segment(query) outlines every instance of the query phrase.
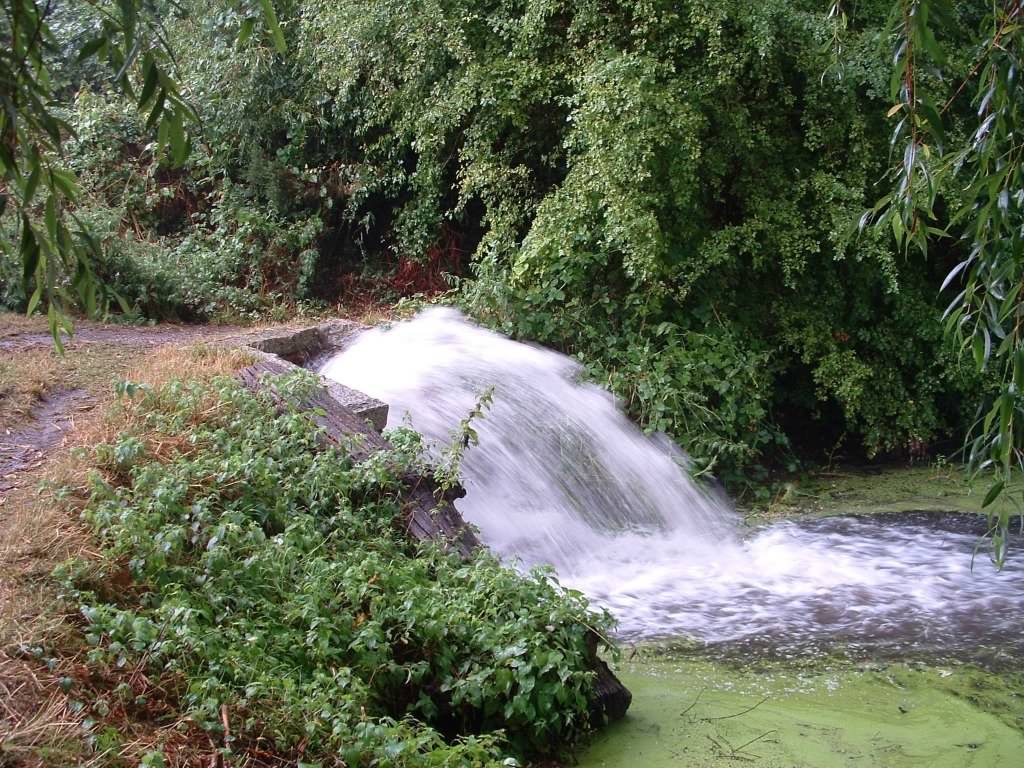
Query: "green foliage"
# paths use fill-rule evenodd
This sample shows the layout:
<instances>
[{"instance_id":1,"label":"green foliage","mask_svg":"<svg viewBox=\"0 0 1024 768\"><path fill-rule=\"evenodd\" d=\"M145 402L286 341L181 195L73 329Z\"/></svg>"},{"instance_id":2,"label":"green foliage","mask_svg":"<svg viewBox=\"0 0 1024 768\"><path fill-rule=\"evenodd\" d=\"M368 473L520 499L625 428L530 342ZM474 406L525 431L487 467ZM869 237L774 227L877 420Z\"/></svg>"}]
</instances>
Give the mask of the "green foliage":
<instances>
[{"instance_id":1,"label":"green foliage","mask_svg":"<svg viewBox=\"0 0 1024 768\"><path fill-rule=\"evenodd\" d=\"M182 168L171 168L160 162L157 142L151 141L134 105L112 93L95 93L83 90L78 93L69 116L76 137L66 145L66 160L90 194L79 200L76 214L100 250L92 267L102 284L115 288L121 303L141 315L153 318L204 319L215 317L245 320L265 313L270 307L309 298L316 259L315 246L322 227L318 215L307 211L291 216L254 198L248 186L237 185L226 179L215 184L206 177L214 163L204 149L196 149Z\"/></svg>"},{"instance_id":2,"label":"green foliage","mask_svg":"<svg viewBox=\"0 0 1024 768\"><path fill-rule=\"evenodd\" d=\"M606 13L584 3L526 3L520 15L505 5L478 12L453 10L435 23L461 42L460 57L445 61L439 38L404 37L397 61L368 69L391 73L390 106L376 111L392 130L380 133L417 151L416 176L432 157L419 151L424 145L451 148L431 177L443 179L432 199L444 199L444 184L459 185L461 200L446 215L458 217L475 194L492 225L480 242L476 280L462 294L473 312L508 332L577 353L652 427L667 430L703 459L736 467L777 456L792 436L803 443L826 416L843 424L830 439L856 434L867 456L924 443L957 429L961 414L946 403L971 391L946 355L935 356L939 313L932 301L939 284L928 264L900 259L881 237L850 241L850 232L884 163L886 137L877 117L886 72L876 49L887 8L868 4L845 26L843 78L830 77L830 50L823 44L824 14L795 3L687 5L621 1ZM539 151L518 132L514 118L545 113L546 145ZM502 84L521 101L482 99L480 79L500 67ZM405 61L443 60L443 74L418 66L415 76L400 68ZM397 6L380 1L371 13L397 19ZM364 70L336 67L353 79ZM439 99L449 119L436 120ZM396 112L409 129L394 130Z\"/></svg>"},{"instance_id":3,"label":"green foliage","mask_svg":"<svg viewBox=\"0 0 1024 768\"><path fill-rule=\"evenodd\" d=\"M412 544L403 533L401 473L421 462L416 435L398 434L395 451L356 463L338 452L317 450L317 431L306 414L278 414L270 397L253 395L229 379L206 384L175 382L161 388L124 388L123 405L135 428L95 451L99 466L85 518L102 538L109 563L127 563L137 587L111 601L78 591L93 662L145 664L151 673L183 678L182 707L205 729L222 735L221 705L232 711L232 745L260 733L285 755L302 748L304 761L342 759L346 765L497 765L510 748L518 754L553 753L570 747L588 728L588 702L593 683L586 650L589 627L607 631L610 617L590 613L582 595L559 588L547 573L517 574L484 554L467 563L432 546ZM313 385L305 375L279 379L276 390L291 402Z\"/></svg>"},{"instance_id":4,"label":"green foliage","mask_svg":"<svg viewBox=\"0 0 1024 768\"><path fill-rule=\"evenodd\" d=\"M1024 377L1024 344L1020 332L1024 309L1021 288L1024 265L1024 168L1020 129L1024 122L1024 91L1019 74L1024 58L1024 6L1017 0L998 1L980 15L957 19L955 7L945 0L901 0L893 15L894 64L891 75L891 117L897 120L890 139L902 156L889 172L894 186L862 219L862 225L890 229L899 245L928 253L930 243L952 237L966 245L943 281L942 288L963 286L944 312L945 331L978 372L986 372L999 384L979 410L966 450L967 461L975 475L995 470L996 478L984 505L988 507L1000 495L1014 471L1024 465L1024 438L1016 423L1024 413L1020 392ZM997 565L1005 560L1009 511L990 515L992 556ZM947 40L958 36L962 19L970 22L969 58L960 61Z\"/></svg>"},{"instance_id":5,"label":"green foliage","mask_svg":"<svg viewBox=\"0 0 1024 768\"><path fill-rule=\"evenodd\" d=\"M480 396L470 412L451 433L450 443L441 456L441 460L434 469L434 478L442 492L450 491L458 484L461 467L466 451L472 446L478 445L479 437L472 425L473 420L483 418L486 410L492 405L494 386L489 386Z\"/></svg>"},{"instance_id":6,"label":"green foliage","mask_svg":"<svg viewBox=\"0 0 1024 768\"><path fill-rule=\"evenodd\" d=\"M904 250L906 236L971 210L960 174L939 172L940 149L972 135L973 111L927 94L982 75L992 84L1011 80L974 67L976 41L964 31L983 23L974 3L914 2L895 15L890 0L857 3L630 0L511 0L434 2L311 0L278 6L263 46L244 42L266 8L218 0L186 4L160 18L177 61L173 79L199 118L175 167L135 98L118 101L94 75L64 64L61 82L86 84L66 116L79 138L64 149L84 188L75 210L101 252L88 265L141 314L153 317L247 318L312 299L346 303L374 275L386 296L403 293L416 280L385 282L399 270L429 276L435 289L447 271L463 305L482 322L581 357L595 378L615 390L644 425L671 433L704 465L732 475L843 452L852 459L916 452L962 431L994 372L966 373L940 348L941 308L934 301L946 272L969 253L952 238L940 240L929 257ZM858 237L856 225L888 172L895 187L928 194L882 198ZM999 212L999 189L973 188L984 210ZM909 52L888 50L903 29L921 38ZM989 127L1010 136L1015 113L1008 107ZM1014 103L997 88L990 106ZM21 300L20 290L6 286L7 302ZM282 36L290 55L275 52ZM141 58L131 76L146 74Z\"/></svg>"},{"instance_id":7,"label":"green foliage","mask_svg":"<svg viewBox=\"0 0 1024 768\"><path fill-rule=\"evenodd\" d=\"M112 73L111 83L146 116L146 127L156 132L157 152L180 166L191 152L191 139L185 125L197 119L173 73L175 63L160 11L153 5L132 0L113 4L88 2L58 13L52 2L41 6L32 0L5 0L0 9L0 79L0 139L0 223L6 231L0 241L0 256L20 262L24 293L29 296L26 311L30 314L45 300L55 345L61 346L59 331L72 329L65 308L77 304L92 316L105 310L111 300L93 271L101 248L73 211L81 192L76 176L63 162L64 143L73 136L73 130L54 102L55 88L75 79L76 62L104 60ZM239 3L235 11L242 20L239 40L249 39L258 18L263 18L275 48L283 53L284 43L271 0L261 0L259 9Z\"/></svg>"}]
</instances>

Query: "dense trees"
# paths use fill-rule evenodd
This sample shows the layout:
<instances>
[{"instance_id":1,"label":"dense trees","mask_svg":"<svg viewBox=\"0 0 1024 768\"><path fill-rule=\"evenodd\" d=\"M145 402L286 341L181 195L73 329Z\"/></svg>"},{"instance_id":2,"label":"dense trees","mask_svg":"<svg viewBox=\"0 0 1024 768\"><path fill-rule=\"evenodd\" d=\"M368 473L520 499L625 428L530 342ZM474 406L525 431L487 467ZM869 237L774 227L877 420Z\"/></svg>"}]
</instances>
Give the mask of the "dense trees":
<instances>
[{"instance_id":1,"label":"dense trees","mask_svg":"<svg viewBox=\"0 0 1024 768\"><path fill-rule=\"evenodd\" d=\"M8 303L25 302L30 315L45 296L55 343L60 346L58 327L69 328L64 306L74 302L91 315L106 309L111 298L118 298L107 281L97 280L94 271L103 249L77 211L80 192L78 180L63 158L66 143L76 134L60 101L77 87L104 86L117 92L147 114L145 129L153 131L160 150L167 149L166 159L179 166L187 159L191 146L185 124L198 120L194 109L183 99L176 71L177 64L164 17L174 6L173 2L160 7L132 0L112 4L90 0L66 5L32 0L6 0L0 7L0 36L5 44L0 54L0 217L8 213L0 246L5 284L0 295ZM227 6L239 20L238 42L250 38L260 9L275 48L283 52L285 43L270 0L260 0L259 8L246 8L244 3ZM98 60L110 65L106 78L95 65ZM20 273L23 296L11 285Z\"/></svg>"},{"instance_id":2,"label":"dense trees","mask_svg":"<svg viewBox=\"0 0 1024 768\"><path fill-rule=\"evenodd\" d=\"M154 101L145 89L147 56L166 56L161 40L142 45L123 75L136 84L129 103L92 70L69 78L56 113L68 123L65 163L76 171L84 192L70 208L95 236L95 270L139 314L193 318L262 313L301 302L351 300L369 282L400 292L439 288L441 272L451 272L463 302L480 318L510 333L577 352L647 425L667 430L721 472L839 449L865 455L913 452L964 430L991 375L962 367L944 340L938 291L947 272L969 253L959 242L967 217L954 221L926 256L893 243L892 227L857 230L857 222L889 186L892 40L903 28L886 0L829 8L815 1L682 3L651 0L332 1L277 4L280 31L260 7L215 0L212 6L169 5L159 21L175 60L165 71L182 116L146 126ZM932 47L944 50L942 76L920 67L920 90L962 82L976 65L975 36L985 11L966 2L949 8ZM970 203L955 171L936 179L931 210L950 219ZM939 120L949 147L972 130L975 107L955 99ZM24 305L15 260L7 257L5 302ZM42 225L45 209L23 218L3 214L5 232ZM54 54L54 73L81 66ZM932 110L920 107L912 123L928 127ZM79 24L96 25L86 8Z\"/></svg>"}]
</instances>

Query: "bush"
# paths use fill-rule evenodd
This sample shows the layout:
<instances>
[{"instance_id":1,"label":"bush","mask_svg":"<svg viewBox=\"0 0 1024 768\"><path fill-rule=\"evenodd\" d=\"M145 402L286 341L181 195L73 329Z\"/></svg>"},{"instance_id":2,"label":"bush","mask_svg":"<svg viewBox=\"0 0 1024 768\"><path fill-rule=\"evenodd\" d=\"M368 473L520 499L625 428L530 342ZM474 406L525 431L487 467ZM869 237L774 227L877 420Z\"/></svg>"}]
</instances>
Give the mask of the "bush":
<instances>
[{"instance_id":1,"label":"bush","mask_svg":"<svg viewBox=\"0 0 1024 768\"><path fill-rule=\"evenodd\" d=\"M290 54L282 57L262 45L236 45L237 8L217 1L213 8L168 19L182 79L203 115L202 128L185 168L173 172L157 163L137 117L106 95L81 94L72 112L80 137L73 156L98 211L121 211L109 231L107 275L144 315L247 318L312 297L332 302L353 299L375 280L398 294L439 289L446 271L458 271L462 305L474 316L508 333L580 356L599 380L611 386L646 426L667 431L703 462L733 475L839 456L855 459L912 454L965 431L985 381L962 373L941 347L939 288L947 271L966 256L955 236L934 246L928 259L899 253L887 233L854 233L888 166L891 63L883 49L891 1L867 0L835 17L818 0L679 2L664 0L485 2L466 0L412 6L399 0L310 0L282 9ZM970 74L975 54L963 30L976 28L978 4L955 3L944 77L958 83ZM966 136L973 116L959 102L943 116L950 139ZM947 175L938 202L952 216L963 209L963 184Z\"/></svg>"},{"instance_id":2,"label":"bush","mask_svg":"<svg viewBox=\"0 0 1024 768\"><path fill-rule=\"evenodd\" d=\"M522 755L553 753L572 746L588 729L588 703L593 683L586 647L587 626L608 630L609 616L592 614L581 594L560 589L547 574L517 575L484 553L467 563L432 546L410 543L401 527L402 470L419 464L419 439L408 433L397 434L395 451L357 463L336 452L317 450L316 430L306 415L277 415L269 397L253 395L230 379L207 384L175 382L155 390L142 389L124 403L133 426L115 443L96 447L98 465L85 517L101 537L108 563L128 563L135 585L131 597L105 602L86 592L78 593L94 662L144 663L153 674L185 678L181 707L207 730L221 732L220 706L229 705L240 749L247 735L262 734L284 755L302 751L304 761L339 754L346 765L491 765L510 751ZM304 376L282 379L277 388L291 399L311 384Z\"/></svg>"}]
</instances>

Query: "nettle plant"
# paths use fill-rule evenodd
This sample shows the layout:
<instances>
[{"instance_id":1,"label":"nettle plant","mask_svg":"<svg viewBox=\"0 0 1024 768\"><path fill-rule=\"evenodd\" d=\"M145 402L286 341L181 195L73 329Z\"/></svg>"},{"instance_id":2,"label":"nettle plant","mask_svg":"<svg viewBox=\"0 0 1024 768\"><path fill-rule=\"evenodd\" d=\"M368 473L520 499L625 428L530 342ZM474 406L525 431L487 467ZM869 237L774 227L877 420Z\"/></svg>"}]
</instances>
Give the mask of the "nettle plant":
<instances>
[{"instance_id":1,"label":"nettle plant","mask_svg":"<svg viewBox=\"0 0 1024 768\"><path fill-rule=\"evenodd\" d=\"M181 709L239 753L258 737L271 740L275 751L333 765L513 765L513 757L552 753L571 748L589 728L588 705L593 684L586 639L592 628L603 634L610 628L610 616L592 612L581 594L560 588L550 573L518 574L484 552L468 563L434 545L414 544L403 532L401 475L406 468L421 466L420 441L403 436L395 449L357 463L337 450L321 450L310 417L296 412L279 413L269 396L250 393L230 378L207 383L175 382L159 388L123 386L120 404L128 427L116 442L97 446L89 499L84 515L103 543L104 561L111 570L127 565L136 586L110 601L69 576L70 593L80 606L93 664L144 664L149 674L183 680ZM279 379L277 393L294 402L314 385L307 374ZM230 736L225 733L220 714L226 704L234 714Z\"/></svg>"}]
</instances>

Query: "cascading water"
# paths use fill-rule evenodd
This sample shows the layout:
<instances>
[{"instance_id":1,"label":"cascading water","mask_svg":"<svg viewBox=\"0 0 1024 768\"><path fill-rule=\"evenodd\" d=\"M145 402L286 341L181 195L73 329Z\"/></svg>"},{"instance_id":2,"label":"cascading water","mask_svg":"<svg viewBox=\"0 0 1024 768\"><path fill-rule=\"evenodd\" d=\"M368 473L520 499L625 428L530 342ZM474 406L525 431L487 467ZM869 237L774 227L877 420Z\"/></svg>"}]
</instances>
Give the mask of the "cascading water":
<instances>
[{"instance_id":1,"label":"cascading water","mask_svg":"<svg viewBox=\"0 0 1024 768\"><path fill-rule=\"evenodd\" d=\"M686 635L711 643L753 642L782 647L838 641L853 647L959 650L984 645L1024 650L1024 572L1018 557L998 573L982 557L971 571L977 531L965 529L959 517L836 518L803 524L777 523L741 542L736 518L724 499L700 490L687 475L685 455L665 437L643 435L620 411L610 394L580 380L581 367L568 357L478 328L452 309L432 309L390 328L369 330L322 368L322 374L390 403L389 428L408 424L442 447L488 389L493 388L492 404L474 424L480 442L467 451L461 470L467 496L456 504L493 551L510 563L554 565L562 584L581 590L614 614L626 639Z\"/></svg>"}]
</instances>

